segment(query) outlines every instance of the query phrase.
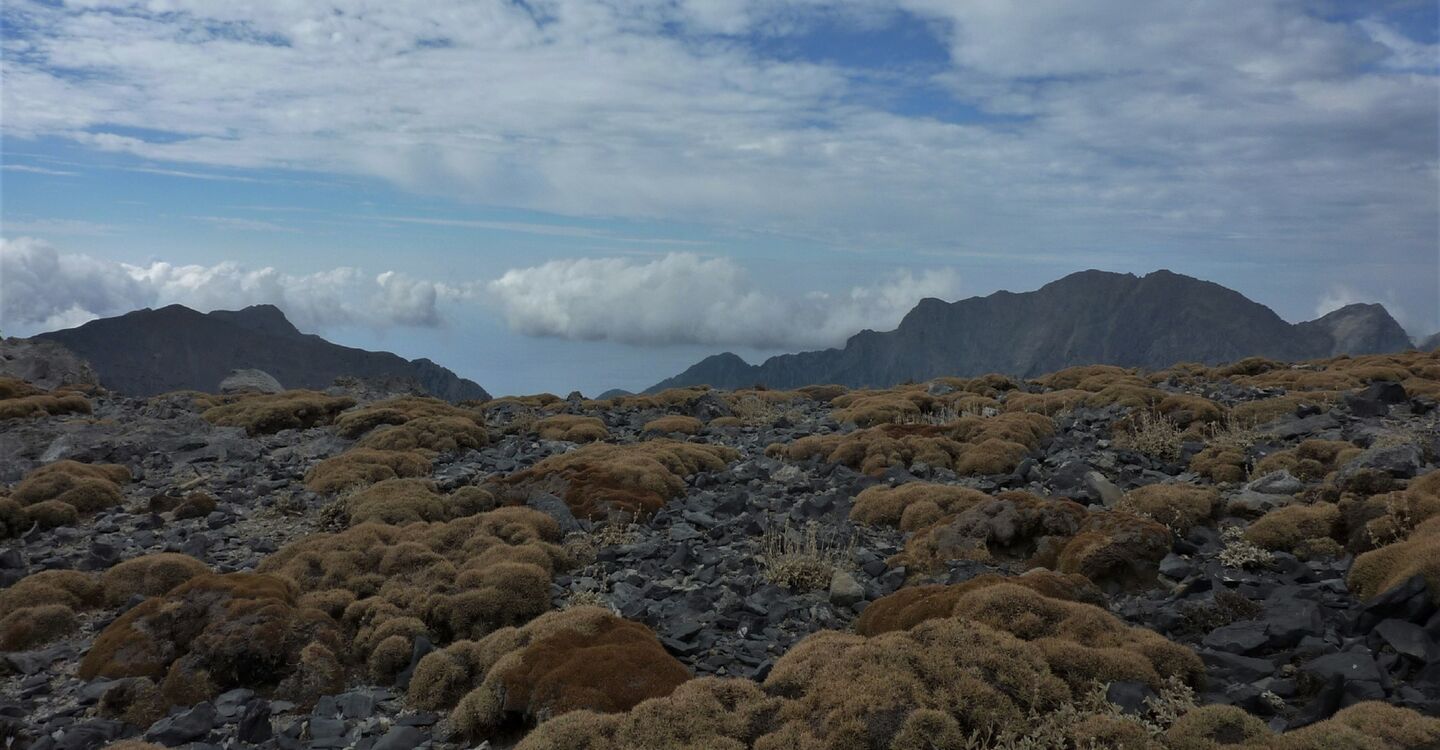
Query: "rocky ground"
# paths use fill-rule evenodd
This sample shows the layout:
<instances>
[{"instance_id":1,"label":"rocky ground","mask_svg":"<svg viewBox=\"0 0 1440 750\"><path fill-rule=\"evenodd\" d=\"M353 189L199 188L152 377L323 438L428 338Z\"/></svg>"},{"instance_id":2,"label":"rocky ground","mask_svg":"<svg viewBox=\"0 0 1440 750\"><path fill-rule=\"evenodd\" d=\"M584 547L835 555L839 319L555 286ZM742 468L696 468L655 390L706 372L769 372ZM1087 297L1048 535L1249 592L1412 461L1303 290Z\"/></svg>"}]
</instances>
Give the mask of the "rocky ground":
<instances>
[{"instance_id":1,"label":"rocky ground","mask_svg":"<svg viewBox=\"0 0 1440 750\"><path fill-rule=\"evenodd\" d=\"M1321 407L1299 406L1261 424L1245 426L1243 478L1225 482L1196 472L1191 459L1209 446L1197 433L1182 435L1176 453L1119 446L1116 426L1136 409L1123 403L1071 405L1054 413L1055 429L1004 474L963 474L923 461L902 461L867 473L824 456L796 461L768 447L810 436L857 431L824 400L799 399L774 405L707 393L667 404L501 403L490 406L490 444L436 455L430 475L442 492L514 474L577 444L541 438L527 421L565 411L601 419L612 444L645 440L645 425L665 414L693 415L706 425L697 434L676 439L734 448L738 458L687 478L684 491L648 518L578 517L553 493L533 492L523 501L553 516L570 541L591 551L553 577L550 599L555 608L593 602L649 627L690 673L764 680L780 655L817 630L850 631L865 607L905 586L966 581L988 571L1018 576L1032 566L1027 556L977 555L918 571L895 563L911 534L891 526L852 523L854 500L866 488L921 482L970 487L988 494L1019 489L1046 498L1070 498L1098 513L1123 503L1127 493L1146 484L1183 483L1216 489L1220 501L1203 521L1173 535L1143 581L1098 582L1110 613L1196 651L1206 672L1198 703L1237 705L1280 732L1324 720L1341 707L1370 699L1440 715L1440 616L1423 574L1366 601L1346 583L1356 555L1342 544L1324 554L1248 546L1224 527L1250 525L1266 511L1305 502L1355 475L1384 477L1391 492L1434 470L1440 447L1433 396L1363 382ZM89 396L91 412L0 422L0 483L16 484L32 469L61 460L124 465L133 478L123 486L124 502L51 529L32 527L0 543L0 588L46 570L105 571L120 562L159 552L183 552L218 573L255 570L266 557L296 540L336 528L334 497L305 488L307 471L355 443L327 425L257 435L210 423L187 395L137 400L99 391ZM363 670L352 674L347 689L304 706L243 687L171 711L149 726L134 726L99 709L115 679L81 680L77 667L100 631L146 598L137 594L121 604L81 612L78 630L43 645L0 655L0 746L79 750L134 736L169 747L390 748L476 746L452 736L445 712L410 709L405 686L416 663L436 645L417 637L410 665L396 681L370 685ZM1253 471L1260 459L1310 440L1345 441L1356 450L1317 477ZM1284 394L1284 390L1207 377L1154 383L1158 392L1198 395L1223 408ZM777 545L795 545L824 578L804 585L776 574ZM218 502L211 511L185 519L152 498L205 492ZM1156 691L1139 681L1112 680L1109 699L1120 706L1139 705ZM352 385L346 392L363 405L386 396ZM954 387L934 382L918 387L941 399ZM489 746L506 746L517 734L488 737Z\"/></svg>"}]
</instances>

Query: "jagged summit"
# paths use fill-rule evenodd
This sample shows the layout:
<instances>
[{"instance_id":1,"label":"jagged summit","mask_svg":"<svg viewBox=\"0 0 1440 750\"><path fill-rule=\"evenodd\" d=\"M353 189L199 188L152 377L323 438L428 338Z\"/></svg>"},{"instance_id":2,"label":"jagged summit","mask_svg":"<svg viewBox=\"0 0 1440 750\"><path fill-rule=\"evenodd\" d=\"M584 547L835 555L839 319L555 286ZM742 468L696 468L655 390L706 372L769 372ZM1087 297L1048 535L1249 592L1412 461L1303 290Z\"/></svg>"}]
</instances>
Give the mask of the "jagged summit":
<instances>
[{"instance_id":1,"label":"jagged summit","mask_svg":"<svg viewBox=\"0 0 1440 750\"><path fill-rule=\"evenodd\" d=\"M319 336L300 332L277 306L256 305L237 310L202 313L177 303L156 309L145 308L114 317L91 321L75 328L41 334L34 338L60 343L95 367L104 386L128 395L145 396L180 389L211 391L233 370L254 368L269 373L289 388L325 388L339 376L408 378L433 395L452 401L490 398L482 387L427 359L409 361L390 352L376 352L334 344Z\"/></svg>"},{"instance_id":2,"label":"jagged summit","mask_svg":"<svg viewBox=\"0 0 1440 750\"><path fill-rule=\"evenodd\" d=\"M1089 270L1071 274L1027 293L1003 292L951 302L928 298L920 301L892 332L863 331L851 337L843 348L776 356L757 366L729 353L709 357L676 376L656 384L649 391L701 383L729 389L759 384L782 389L814 383L836 383L851 386L882 386L945 375L977 375L992 371L1027 377L1077 364L1108 364L1159 368L1181 360L1214 364L1256 355L1288 360L1403 350L1412 344L1399 324L1378 304L1352 304L1313 321L1291 325L1267 307L1219 284L1160 269L1145 275Z\"/></svg>"}]
</instances>

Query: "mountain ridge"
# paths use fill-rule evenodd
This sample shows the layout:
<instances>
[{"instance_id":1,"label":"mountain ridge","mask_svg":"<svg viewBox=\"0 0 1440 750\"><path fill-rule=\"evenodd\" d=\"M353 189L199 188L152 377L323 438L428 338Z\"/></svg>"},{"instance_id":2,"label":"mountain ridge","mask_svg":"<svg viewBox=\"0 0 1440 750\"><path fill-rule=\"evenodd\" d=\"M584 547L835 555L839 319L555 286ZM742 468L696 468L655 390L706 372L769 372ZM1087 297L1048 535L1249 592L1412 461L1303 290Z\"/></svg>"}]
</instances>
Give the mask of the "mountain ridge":
<instances>
[{"instance_id":1,"label":"mountain ridge","mask_svg":"<svg viewBox=\"0 0 1440 750\"><path fill-rule=\"evenodd\" d=\"M690 368L647 389L647 394L674 387L704 384L726 389L760 384L777 389L816 383L836 383L853 387L882 386L945 375L970 376L994 371L1024 378L1078 364L1112 364L1137 367L1163 367L1178 361L1198 361L1212 364L1255 355L1290 360L1402 350L1414 345L1399 324L1378 304L1352 304L1311 321L1290 324L1267 307L1221 285L1162 269L1142 276L1094 270L1067 275L1030 292L1001 291L951 302L926 297L907 313L893 331L864 330L850 337L843 347L774 356L755 366L730 352L709 356Z\"/></svg>"},{"instance_id":2,"label":"mountain ridge","mask_svg":"<svg viewBox=\"0 0 1440 750\"><path fill-rule=\"evenodd\" d=\"M340 376L413 378L427 393L449 401L486 400L491 396L479 385L427 359L407 360L393 353L343 346L297 329L277 306L260 304L237 310L220 310L204 313L174 303L160 308L145 308L113 317L90 321L78 327L39 334L32 339L57 342L89 362L99 374L101 384L120 393L140 397L181 389L213 391L232 370L250 368L267 371L288 388L324 389Z\"/></svg>"}]
</instances>

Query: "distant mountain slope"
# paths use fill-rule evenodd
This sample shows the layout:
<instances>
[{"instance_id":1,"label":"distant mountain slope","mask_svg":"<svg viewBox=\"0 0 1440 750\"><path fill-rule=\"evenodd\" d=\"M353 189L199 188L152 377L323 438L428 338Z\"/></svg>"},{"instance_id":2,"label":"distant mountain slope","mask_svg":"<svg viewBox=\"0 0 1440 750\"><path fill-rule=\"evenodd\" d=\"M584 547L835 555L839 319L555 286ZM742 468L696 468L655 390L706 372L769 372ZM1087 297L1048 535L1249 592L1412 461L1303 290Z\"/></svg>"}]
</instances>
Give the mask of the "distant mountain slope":
<instances>
[{"instance_id":1,"label":"distant mountain slope","mask_svg":"<svg viewBox=\"0 0 1440 750\"><path fill-rule=\"evenodd\" d=\"M1422 351L1432 351L1440 348L1440 331L1429 336L1417 343L1417 348Z\"/></svg>"},{"instance_id":2,"label":"distant mountain slope","mask_svg":"<svg viewBox=\"0 0 1440 750\"><path fill-rule=\"evenodd\" d=\"M326 388L339 376L412 378L431 394L452 401L490 398L482 387L425 358L409 361L389 352L375 352L337 345L313 334L300 333L277 307L262 304L240 310L201 313L178 304L158 309L143 309L115 317L92 321L76 328L40 334L34 338L58 342L92 364L104 386L128 395L147 396L178 389L213 391L232 369L255 368L268 372L288 388Z\"/></svg>"},{"instance_id":3,"label":"distant mountain slope","mask_svg":"<svg viewBox=\"0 0 1440 750\"><path fill-rule=\"evenodd\" d=\"M1313 321L1290 325L1268 308L1218 284L1162 270L1142 276L1090 270L1069 275L1030 293L1003 292L948 303L937 299L923 299L892 332L862 331L849 339L844 348L777 356L753 366L731 353L714 355L646 391L701 384L730 389L760 384L778 389L818 383L836 383L851 386L882 386L945 375L972 376L995 371L1025 378L1083 363L1162 368L1181 361L1217 363L1255 355L1288 360L1403 350L1412 345L1406 333L1380 305L1353 304Z\"/></svg>"}]
</instances>

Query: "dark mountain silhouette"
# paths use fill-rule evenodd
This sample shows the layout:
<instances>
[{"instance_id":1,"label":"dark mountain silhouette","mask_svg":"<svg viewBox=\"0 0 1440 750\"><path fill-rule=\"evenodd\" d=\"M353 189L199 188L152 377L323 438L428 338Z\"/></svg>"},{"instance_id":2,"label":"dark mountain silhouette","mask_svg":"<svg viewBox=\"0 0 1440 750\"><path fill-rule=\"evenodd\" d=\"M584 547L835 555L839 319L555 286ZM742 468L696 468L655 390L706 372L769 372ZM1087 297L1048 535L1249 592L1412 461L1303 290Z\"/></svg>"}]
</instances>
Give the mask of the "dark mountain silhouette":
<instances>
[{"instance_id":1,"label":"dark mountain silhouette","mask_svg":"<svg viewBox=\"0 0 1440 750\"><path fill-rule=\"evenodd\" d=\"M75 328L40 334L34 338L59 342L94 366L104 386L124 394L142 397L179 389L213 391L233 369L252 368L268 372L287 388L324 389L340 376L409 379L434 396L451 401L490 398L482 387L427 359L406 360L394 354L341 346L296 329L279 309L271 305L256 305L239 310L202 313L180 305L172 305L158 309L143 309L120 316L92 321Z\"/></svg>"},{"instance_id":2,"label":"dark mountain silhouette","mask_svg":"<svg viewBox=\"0 0 1440 750\"><path fill-rule=\"evenodd\" d=\"M1028 293L1003 292L948 303L934 298L921 300L892 332L863 331L851 337L843 348L775 356L755 366L730 353L711 356L646 392L702 383L726 389L762 384L775 389L834 382L849 386L884 386L945 375L972 376L995 371L1025 378L1084 363L1159 368L1183 361L1218 363L1255 355L1287 360L1403 350L1413 345L1400 325L1378 304L1352 304L1316 320L1290 325L1268 308L1218 284L1162 270L1142 276L1090 270L1070 275Z\"/></svg>"}]
</instances>

